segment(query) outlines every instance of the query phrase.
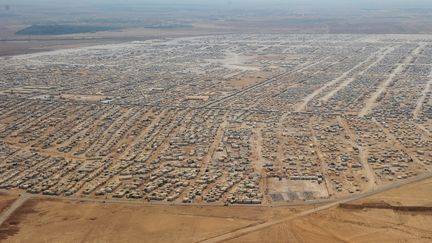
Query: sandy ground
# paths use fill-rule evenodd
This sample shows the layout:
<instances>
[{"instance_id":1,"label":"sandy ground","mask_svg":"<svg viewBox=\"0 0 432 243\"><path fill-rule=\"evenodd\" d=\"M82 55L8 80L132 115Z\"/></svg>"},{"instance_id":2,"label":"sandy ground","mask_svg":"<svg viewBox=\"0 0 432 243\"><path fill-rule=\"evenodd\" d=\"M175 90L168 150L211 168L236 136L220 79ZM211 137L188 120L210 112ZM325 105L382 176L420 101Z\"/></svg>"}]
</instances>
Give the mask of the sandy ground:
<instances>
[{"instance_id":1,"label":"sandy ground","mask_svg":"<svg viewBox=\"0 0 432 243\"><path fill-rule=\"evenodd\" d=\"M99 101L103 100L107 98L107 96L99 95L77 95L67 94L63 94L62 93L61 98L69 100L82 101Z\"/></svg>"},{"instance_id":2,"label":"sandy ground","mask_svg":"<svg viewBox=\"0 0 432 243\"><path fill-rule=\"evenodd\" d=\"M353 210L334 208L300 218L259 231L231 240L230 242L311 242L432 242L432 214L421 212L412 213L404 212L396 212L392 210L384 209L375 209ZM354 203L373 202L379 202L384 201L388 203L396 205L417 206L432 206L432 180L427 180L399 188L364 199L360 200Z\"/></svg>"},{"instance_id":3,"label":"sandy ground","mask_svg":"<svg viewBox=\"0 0 432 243\"><path fill-rule=\"evenodd\" d=\"M425 181L406 186L386 192L378 194L374 196L354 202L356 203L379 202L383 201L390 204L394 205L413 206L432 206L432 180L427 180Z\"/></svg>"},{"instance_id":4,"label":"sandy ground","mask_svg":"<svg viewBox=\"0 0 432 243\"><path fill-rule=\"evenodd\" d=\"M325 183L320 184L310 181L293 181L284 179L280 180L276 178L270 178L268 181L268 185L269 189L268 190L272 193L281 193L285 200L289 201L291 200L287 194L292 193L296 193L300 200L305 198L301 195L305 192L313 193L314 198L327 198L328 194L326 188Z\"/></svg>"},{"instance_id":5,"label":"sandy ground","mask_svg":"<svg viewBox=\"0 0 432 243\"><path fill-rule=\"evenodd\" d=\"M313 242L430 242L432 239L432 230L430 226L432 222L432 215L428 214L416 214L398 213L391 210L378 210L376 209L364 211L354 210L348 210L337 208L314 214L304 218L300 218L284 224L280 224L264 230L255 232L251 234L229 241L230 242Z\"/></svg>"},{"instance_id":6,"label":"sandy ground","mask_svg":"<svg viewBox=\"0 0 432 243\"><path fill-rule=\"evenodd\" d=\"M121 31L110 31L93 33L62 35L30 36L19 36L13 35L13 32L10 33L2 32L0 24L0 38L0 57L17 55L22 54L35 53L47 51L86 47L104 44L114 44L135 41L143 41L151 39L158 39L180 37L198 36L211 34L228 33L232 33L232 31L223 27L213 28L205 27L170 29L157 29L135 28L126 29ZM17 28L13 30L14 32L20 28Z\"/></svg>"},{"instance_id":7,"label":"sandy ground","mask_svg":"<svg viewBox=\"0 0 432 243\"><path fill-rule=\"evenodd\" d=\"M8 194L0 193L0 212L1 212L5 209L10 205L11 205L16 198L17 198L17 195L15 194Z\"/></svg>"},{"instance_id":8,"label":"sandy ground","mask_svg":"<svg viewBox=\"0 0 432 243\"><path fill-rule=\"evenodd\" d=\"M250 78L237 79L229 81L228 82L230 85L236 88L243 88L257 83L263 80L263 78L248 77Z\"/></svg>"},{"instance_id":9,"label":"sandy ground","mask_svg":"<svg viewBox=\"0 0 432 243\"><path fill-rule=\"evenodd\" d=\"M0 228L0 241L5 242L196 242L246 227L277 219L286 218L307 207L246 207L197 206L139 205L118 204L40 199L31 199L16 211ZM367 209L359 210L353 209L331 208L244 235L228 242L376 242L432 242L432 213L416 212L399 212L387 209ZM417 205L432 206L432 179L394 189L354 203L385 201L392 204L412 206ZM17 196L13 195L0 195L0 207L6 207Z\"/></svg>"},{"instance_id":10,"label":"sandy ground","mask_svg":"<svg viewBox=\"0 0 432 243\"><path fill-rule=\"evenodd\" d=\"M81 202L52 201L32 199L15 212L7 222L0 227L0 238L7 242L194 242L267 220L271 218L292 214L293 210L280 208L232 207L216 207L206 206L202 207L194 206L141 206L117 204L108 204Z\"/></svg>"},{"instance_id":11,"label":"sandy ground","mask_svg":"<svg viewBox=\"0 0 432 243\"><path fill-rule=\"evenodd\" d=\"M244 207L198 206L134 205L38 199L31 199L20 208L0 228L0 239L4 242L197 242L238 229L289 216L306 208L302 207L291 208L285 207ZM232 239L228 242L337 242L432 242L432 214L421 212L398 212L387 209L367 209L359 210L332 208L323 211L282 223ZM357 202L383 201L400 205L432 205L432 180L427 180L385 192Z\"/></svg>"}]
</instances>

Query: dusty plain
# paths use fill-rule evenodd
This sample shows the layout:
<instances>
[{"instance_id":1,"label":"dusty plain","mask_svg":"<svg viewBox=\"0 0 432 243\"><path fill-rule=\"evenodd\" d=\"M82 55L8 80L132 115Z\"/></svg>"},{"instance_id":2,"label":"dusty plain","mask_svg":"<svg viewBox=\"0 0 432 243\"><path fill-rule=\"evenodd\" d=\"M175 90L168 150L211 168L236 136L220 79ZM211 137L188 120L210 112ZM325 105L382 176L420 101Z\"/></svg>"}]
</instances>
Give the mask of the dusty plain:
<instances>
[{"instance_id":1,"label":"dusty plain","mask_svg":"<svg viewBox=\"0 0 432 243\"><path fill-rule=\"evenodd\" d=\"M108 13L96 8L78 10L70 20L58 9L48 9L14 8L9 12L0 11L0 177L0 240L6 242L327 242L430 242L432 238L431 188L432 166L432 20L428 10L391 10L367 9L334 18L331 11L284 10L224 11L209 9L158 10L158 14L150 14L154 9L138 9L133 13L121 10ZM117 31L63 35L16 35L18 31L33 25L53 22L120 27ZM417 205L426 211L412 211ZM389 206L403 207L405 212Z\"/></svg>"},{"instance_id":2,"label":"dusty plain","mask_svg":"<svg viewBox=\"0 0 432 243\"><path fill-rule=\"evenodd\" d=\"M432 212L404 212L387 209L377 209L373 208L365 209L347 209L336 207L300 218L294 219L288 222L279 224L263 230L258 231L226 241L231 243L238 242L355 242L430 242L432 239ZM416 206L426 206L430 207L432 204L432 180L425 180L381 193L376 195L352 202L353 204L372 203L380 203L385 202L393 205Z\"/></svg>"},{"instance_id":3,"label":"dusty plain","mask_svg":"<svg viewBox=\"0 0 432 243\"><path fill-rule=\"evenodd\" d=\"M409 242L429 242L432 238L432 230L429 226L432 222L432 212L402 212L386 209L345 209L336 207L309 214L303 217L291 218L301 212L312 209L317 206L266 207L185 206L171 205L131 205L120 203L91 202L36 198L29 200L16 211L0 228L0 236L3 242L83 242L204 242L218 235L222 235L276 220L286 220L273 226L227 240L226 242L384 242L404 241ZM352 202L354 204L377 202L386 202L396 205L413 206L417 205L430 206L432 201L431 185L432 181L429 179L394 189ZM2 194L1 199L11 201L16 195Z\"/></svg>"},{"instance_id":4,"label":"dusty plain","mask_svg":"<svg viewBox=\"0 0 432 243\"><path fill-rule=\"evenodd\" d=\"M81 202L77 201L65 201L45 199L33 199L28 201L11 216L0 228L0 236L4 242L126 242L196 242L237 229L264 222L272 218L282 217L297 212L300 208L280 208L232 207L203 206L199 207L158 205L130 205L110 203Z\"/></svg>"}]
</instances>

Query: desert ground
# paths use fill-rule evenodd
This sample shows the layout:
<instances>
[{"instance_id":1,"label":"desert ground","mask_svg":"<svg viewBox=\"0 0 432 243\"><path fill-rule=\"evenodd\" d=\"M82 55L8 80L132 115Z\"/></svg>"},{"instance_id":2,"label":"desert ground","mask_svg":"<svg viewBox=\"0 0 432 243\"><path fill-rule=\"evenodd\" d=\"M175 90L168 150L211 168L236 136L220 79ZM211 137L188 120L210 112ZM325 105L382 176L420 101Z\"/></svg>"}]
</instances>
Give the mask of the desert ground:
<instances>
[{"instance_id":1,"label":"desert ground","mask_svg":"<svg viewBox=\"0 0 432 243\"><path fill-rule=\"evenodd\" d=\"M336 207L330 209L315 213L283 223L233 239L226 242L337 242L430 242L432 238L432 212L399 212L389 209L365 209L361 210L353 209L353 210ZM393 205L416 206L432 206L432 180L426 180L420 182L401 187L353 202L356 204L378 202L385 202Z\"/></svg>"},{"instance_id":2,"label":"desert ground","mask_svg":"<svg viewBox=\"0 0 432 243\"><path fill-rule=\"evenodd\" d=\"M10 193L0 193L0 212L1 212L7 208L15 201L18 196L18 194Z\"/></svg>"},{"instance_id":3,"label":"desert ground","mask_svg":"<svg viewBox=\"0 0 432 243\"><path fill-rule=\"evenodd\" d=\"M141 6L125 9L114 6L79 8L71 3L77 10L68 16L64 7L11 5L0 9L0 242L202 242L432 242L432 15L428 9L361 9L347 13L330 10L286 9L223 9L179 7Z\"/></svg>"},{"instance_id":4,"label":"desert ground","mask_svg":"<svg viewBox=\"0 0 432 243\"><path fill-rule=\"evenodd\" d=\"M36 2L32 5L16 4L10 4L8 10L0 9L0 56L9 56L21 54L89 46L118 43L129 41L142 41L151 39L209 35L241 33L245 34L256 33L291 34L432 34L431 21L429 10L415 9L394 9L386 11L379 9L346 10L322 8L318 10L295 6L278 9L267 9L266 6L256 9L239 8L231 7L227 9L221 8L210 8L202 6L195 9L186 7L176 9L169 6L162 7L157 5L141 5L133 6L134 12L119 6L100 6L82 7L80 3L68 2L66 6L57 6L52 4L48 6ZM118 30L93 33L58 35L16 35L18 31L35 24L46 24L51 23L82 25L110 26L118 27ZM189 28L166 28L157 26L166 24L185 25ZM69 14L70 9L74 9L74 14Z\"/></svg>"},{"instance_id":5,"label":"desert ground","mask_svg":"<svg viewBox=\"0 0 432 243\"><path fill-rule=\"evenodd\" d=\"M353 196L422 175L428 175L432 169L431 152L430 94L432 81L432 35L290 35L258 34L244 35L230 34L130 42L22 55L1 59L0 96L0 168L0 187L4 189L19 189L31 194L104 199L117 199L169 203L276 205L334 199Z\"/></svg>"},{"instance_id":6,"label":"desert ground","mask_svg":"<svg viewBox=\"0 0 432 243\"><path fill-rule=\"evenodd\" d=\"M281 223L228 240L226 242L390 242L400 241L407 242L429 242L432 238L432 230L429 226L432 222L432 212L399 212L387 209L344 209L337 206L303 216L295 216L318 206L266 207L247 207L152 205L129 205L120 203L75 201L35 198L28 200L19 208L0 227L0 236L3 242L168 242L210 242L215 236L228 234L277 220L282 220ZM413 206L417 205L428 206L432 204L431 179L404 186L352 202L356 204L367 202L386 202L397 205ZM13 201L16 195L1 194L1 200Z\"/></svg>"},{"instance_id":7,"label":"desert ground","mask_svg":"<svg viewBox=\"0 0 432 243\"><path fill-rule=\"evenodd\" d=\"M126 242L196 242L237 229L264 222L270 219L293 214L302 208L274 208L234 207L230 208L214 206L191 207L187 206L133 205L52 200L40 199L31 199L18 209L0 228L0 236L4 242Z\"/></svg>"}]
</instances>

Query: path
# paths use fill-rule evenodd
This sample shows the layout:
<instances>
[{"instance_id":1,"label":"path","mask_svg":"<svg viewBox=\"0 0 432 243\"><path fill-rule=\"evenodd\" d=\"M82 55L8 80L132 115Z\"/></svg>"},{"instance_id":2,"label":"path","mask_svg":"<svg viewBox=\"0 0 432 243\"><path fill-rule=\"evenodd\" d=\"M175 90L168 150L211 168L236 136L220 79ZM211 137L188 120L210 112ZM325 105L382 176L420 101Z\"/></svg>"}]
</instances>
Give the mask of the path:
<instances>
[{"instance_id":1,"label":"path","mask_svg":"<svg viewBox=\"0 0 432 243\"><path fill-rule=\"evenodd\" d=\"M208 153L206 155L202 160L202 164L199 172L195 177L194 179L190 181L190 185L195 185L200 178L205 175L206 172L211 163L212 159L216 159L214 157L216 150L220 145L224 136L224 133L229 124L227 120L227 114L225 114L223 118L223 121L218 128L214 139L212 143L209 147L208 149ZM190 191L185 189L181 192L176 201L177 202L181 202L182 200L186 195Z\"/></svg>"},{"instance_id":2,"label":"path","mask_svg":"<svg viewBox=\"0 0 432 243\"><path fill-rule=\"evenodd\" d=\"M254 232L268 228L275 225L288 222L297 218L301 217L337 206L342 203L347 203L374 195L393 189L406 185L428 179L432 178L432 173L428 173L421 176L411 178L404 181L385 186L373 191L370 191L365 193L353 195L349 197L337 200L331 203L308 210L299 213L290 217L277 219L259 224L249 226L226 233L204 240L197 242L206 243L211 243L222 242L240 237L241 236Z\"/></svg>"},{"instance_id":3,"label":"path","mask_svg":"<svg viewBox=\"0 0 432 243\"><path fill-rule=\"evenodd\" d=\"M252 147L251 156L252 165L255 171L259 172L260 176L261 176L260 187L261 192L264 196L262 204L264 205L268 205L270 203L268 191L268 181L267 174L263 166L265 165L264 161L265 161L262 156L263 141L262 132L263 127L259 126L258 126L252 129L254 134L251 137L251 143Z\"/></svg>"},{"instance_id":4,"label":"path","mask_svg":"<svg viewBox=\"0 0 432 243\"><path fill-rule=\"evenodd\" d=\"M25 193L21 193L17 199L5 210L0 213L0 225L2 225L15 211L25 203L28 199L32 197L30 194Z\"/></svg>"},{"instance_id":5,"label":"path","mask_svg":"<svg viewBox=\"0 0 432 243\"><path fill-rule=\"evenodd\" d=\"M392 141L394 148L405 153L411 158L413 162L417 163L417 164L422 166L429 170L430 170L429 167L419 160L415 154L410 150L407 149L399 140L387 127L383 126L380 122L375 119L377 118L372 118L372 120L386 135L389 140Z\"/></svg>"},{"instance_id":6,"label":"path","mask_svg":"<svg viewBox=\"0 0 432 243\"><path fill-rule=\"evenodd\" d=\"M354 147L358 148L359 152L359 159L362 164L363 168L364 168L365 174L368 180L368 188L365 189L367 190L376 189L377 183L376 177L374 172L367 160L368 156L368 152L367 148L365 148L357 144L355 135L351 130L345 119L338 117L338 122L340 126L342 126L345 132L349 137L349 143Z\"/></svg>"},{"instance_id":7,"label":"path","mask_svg":"<svg viewBox=\"0 0 432 243\"><path fill-rule=\"evenodd\" d=\"M387 54L391 53L395 48L393 47L389 47L385 49L380 53L380 57L376 60L368 65L365 69L360 72L356 74L352 77L342 82L341 84L321 98L320 101L326 102L334 96L338 91L347 86L352 82L356 79L354 78L364 75L365 72L383 60ZM376 56L371 56L365 61L367 62Z\"/></svg>"},{"instance_id":8,"label":"path","mask_svg":"<svg viewBox=\"0 0 432 243\"><path fill-rule=\"evenodd\" d=\"M423 91L422 95L417 102L416 108L415 109L413 113L413 118L416 119L417 119L421 111L422 107L422 106L428 95L431 91L432 81L432 71L429 76L430 78L430 79L427 83L424 90Z\"/></svg>"},{"instance_id":9,"label":"path","mask_svg":"<svg viewBox=\"0 0 432 243\"><path fill-rule=\"evenodd\" d=\"M335 79L331 81L326 83L321 87L317 89L313 92L307 96L305 98L301 104L297 106L298 107L294 110L297 112L305 111L309 102L327 88L338 83L342 80L346 79L352 72L363 65L363 64L368 62L372 56L361 62L359 63L349 70L343 73L342 75Z\"/></svg>"},{"instance_id":10,"label":"path","mask_svg":"<svg viewBox=\"0 0 432 243\"><path fill-rule=\"evenodd\" d=\"M312 143L313 143L316 149L315 149L320 165L320 169L322 173L324 176L324 180L326 187L328 196L331 197L335 195L335 191L334 190L331 186L332 185L329 177L327 172L329 171L327 167L329 165L327 165L325 157L321 149L321 144L318 140L315 131L312 126L312 121L310 118L308 125L309 129L311 132Z\"/></svg>"},{"instance_id":11,"label":"path","mask_svg":"<svg viewBox=\"0 0 432 243\"><path fill-rule=\"evenodd\" d=\"M297 68L291 71L284 72L276 75L270 78L247 87L227 96L221 98L217 100L210 102L205 105L200 107L201 108L213 107L218 104L236 97L244 94L250 91L265 85L278 81L283 77L287 75L299 72L302 72L303 70L315 65L326 59L326 57L315 62L309 63L311 62L306 62L302 64Z\"/></svg>"},{"instance_id":12,"label":"path","mask_svg":"<svg viewBox=\"0 0 432 243\"><path fill-rule=\"evenodd\" d=\"M377 101L380 96L385 92L387 88L401 72L402 72L405 65L410 63L413 59L415 55L418 55L425 45L423 44L422 44L412 51L412 53L400 63L398 63L396 68L392 70L392 71L388 77L384 81L380 83L376 90L369 99L367 99L363 108L359 113L359 116L362 117L368 115L377 105Z\"/></svg>"}]
</instances>

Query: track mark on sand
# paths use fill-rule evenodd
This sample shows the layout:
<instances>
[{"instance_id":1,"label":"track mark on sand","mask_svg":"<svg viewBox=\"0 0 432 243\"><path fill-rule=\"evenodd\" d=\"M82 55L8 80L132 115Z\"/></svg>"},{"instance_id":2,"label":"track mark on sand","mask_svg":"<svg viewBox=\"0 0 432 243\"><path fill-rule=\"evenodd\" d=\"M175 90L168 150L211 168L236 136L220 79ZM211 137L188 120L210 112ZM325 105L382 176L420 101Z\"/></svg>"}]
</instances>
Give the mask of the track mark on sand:
<instances>
[{"instance_id":1,"label":"track mark on sand","mask_svg":"<svg viewBox=\"0 0 432 243\"><path fill-rule=\"evenodd\" d=\"M260 223L247 227L246 227L226 233L214 237L199 241L197 242L205 243L209 243L224 242L228 240L235 239L244 235L261 230L266 229L272 226L291 221L298 218L302 217L324 210L335 207L342 203L346 203L368 197L406 185L432 178L432 173L429 173L416 177L411 178L403 181L384 186L375 190L367 192L360 194L353 195L346 198L343 198L327 204L311 209L296 214L289 217L281 218Z\"/></svg>"},{"instance_id":2,"label":"track mark on sand","mask_svg":"<svg viewBox=\"0 0 432 243\"><path fill-rule=\"evenodd\" d=\"M363 70L357 74L350 78L344 81L338 86L326 95L320 99L321 101L326 102L330 99L340 90L347 86L352 82L356 79L355 78L362 75L368 70L383 60L385 56L391 52L396 48L393 47L387 47L389 48L382 49L379 58L370 64ZM373 55L375 56L371 56L365 61L367 62L369 61L377 55Z\"/></svg>"},{"instance_id":3,"label":"track mark on sand","mask_svg":"<svg viewBox=\"0 0 432 243\"><path fill-rule=\"evenodd\" d=\"M338 121L339 125L343 127L345 132L349 137L349 143L354 147L358 148L359 152L359 159L362 164L363 167L365 172L368 179L368 188L365 190L371 190L376 189L377 184L377 180L374 172L367 160L368 156L368 152L367 148L365 148L356 143L355 135L351 130L345 119L338 117Z\"/></svg>"},{"instance_id":4,"label":"track mark on sand","mask_svg":"<svg viewBox=\"0 0 432 243\"><path fill-rule=\"evenodd\" d=\"M368 62L373 56L372 56L359 63L349 70L342 74L342 75L331 81L326 83L322 86L307 96L305 98L302 103L299 104L295 110L297 112L301 112L306 110L308 103L323 91L327 88L338 83L342 80L346 79L352 72L354 70L355 70L363 65L363 64Z\"/></svg>"},{"instance_id":5,"label":"track mark on sand","mask_svg":"<svg viewBox=\"0 0 432 243\"><path fill-rule=\"evenodd\" d=\"M31 198L31 195L30 195L26 193L22 193L9 207L0 214L0 225L2 225L16 210L24 204L27 200Z\"/></svg>"},{"instance_id":6,"label":"track mark on sand","mask_svg":"<svg viewBox=\"0 0 432 243\"><path fill-rule=\"evenodd\" d=\"M432 71L429 76L430 80L428 81L424 90L422 94L422 95L417 102L416 108L415 109L413 113L413 118L416 119L417 119L421 111L422 107L423 104L426 99L426 98L431 91L432 81Z\"/></svg>"},{"instance_id":7,"label":"track mark on sand","mask_svg":"<svg viewBox=\"0 0 432 243\"><path fill-rule=\"evenodd\" d=\"M398 63L396 68L392 70L391 74L384 81L380 83L377 89L372 95L365 103L363 109L359 112L359 116L362 117L368 115L377 105L377 99L385 92L387 88L394 80L397 76L399 74L402 72L405 65L408 64L413 60L414 56L419 54L420 52L425 46L426 45L422 44L412 51L412 52L407 58L406 57L402 63Z\"/></svg>"}]
</instances>

